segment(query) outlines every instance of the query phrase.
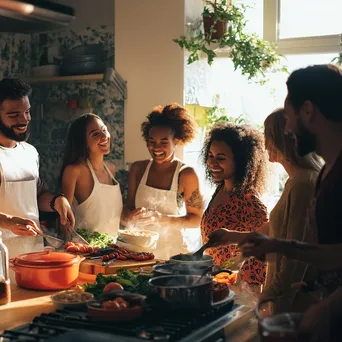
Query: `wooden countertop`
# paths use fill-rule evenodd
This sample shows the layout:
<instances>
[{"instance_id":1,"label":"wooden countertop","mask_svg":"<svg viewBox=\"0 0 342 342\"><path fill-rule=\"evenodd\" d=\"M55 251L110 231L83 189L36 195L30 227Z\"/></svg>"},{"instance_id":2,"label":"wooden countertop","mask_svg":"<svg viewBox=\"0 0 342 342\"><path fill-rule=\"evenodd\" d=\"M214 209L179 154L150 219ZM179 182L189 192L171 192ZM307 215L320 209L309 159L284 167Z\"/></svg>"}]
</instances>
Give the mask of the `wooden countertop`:
<instances>
[{"instance_id":1,"label":"wooden countertop","mask_svg":"<svg viewBox=\"0 0 342 342\"><path fill-rule=\"evenodd\" d=\"M44 312L51 312L55 310L55 307L50 298L51 294L56 292L38 291L28 290L21 288L14 284L11 285L12 297L12 302L6 305L0 305L0 331L12 329L13 328L30 322L34 317L39 315Z\"/></svg>"}]
</instances>

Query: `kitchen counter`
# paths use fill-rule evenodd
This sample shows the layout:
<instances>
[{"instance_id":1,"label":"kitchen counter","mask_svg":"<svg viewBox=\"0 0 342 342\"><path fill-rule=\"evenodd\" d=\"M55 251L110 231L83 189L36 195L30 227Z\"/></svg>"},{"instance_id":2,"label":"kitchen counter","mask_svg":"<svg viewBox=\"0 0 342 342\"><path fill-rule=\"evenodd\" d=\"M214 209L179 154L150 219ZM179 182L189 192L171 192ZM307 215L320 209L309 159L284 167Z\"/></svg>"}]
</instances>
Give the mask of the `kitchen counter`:
<instances>
[{"instance_id":1,"label":"kitchen counter","mask_svg":"<svg viewBox=\"0 0 342 342\"><path fill-rule=\"evenodd\" d=\"M0 306L0 332L11 329L29 322L36 316L40 315L42 313L46 313L54 311L55 307L50 298L51 294L56 292L33 291L20 288L16 285L11 285L12 295L12 302L6 305ZM257 342L257 325L255 320L253 317L253 310L245 307L243 311L244 315L231 325L227 326L225 330L225 334L230 342ZM236 298L236 302L239 303L238 298Z\"/></svg>"},{"instance_id":2,"label":"kitchen counter","mask_svg":"<svg viewBox=\"0 0 342 342\"><path fill-rule=\"evenodd\" d=\"M50 312L55 310L55 307L50 298L51 294L56 292L34 291L28 290L21 288L16 285L12 284L11 286L12 296L12 300L10 304L0 306L0 331L7 330L11 329L29 322L36 316L44 312Z\"/></svg>"}]
</instances>

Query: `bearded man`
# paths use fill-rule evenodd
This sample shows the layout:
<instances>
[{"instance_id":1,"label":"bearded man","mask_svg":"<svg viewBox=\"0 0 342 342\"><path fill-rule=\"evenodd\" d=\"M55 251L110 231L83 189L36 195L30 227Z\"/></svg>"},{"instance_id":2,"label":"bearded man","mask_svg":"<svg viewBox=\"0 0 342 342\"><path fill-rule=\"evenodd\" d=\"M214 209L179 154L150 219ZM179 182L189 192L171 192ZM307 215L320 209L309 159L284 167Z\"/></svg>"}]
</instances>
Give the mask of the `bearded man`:
<instances>
[{"instance_id":1,"label":"bearded man","mask_svg":"<svg viewBox=\"0 0 342 342\"><path fill-rule=\"evenodd\" d=\"M43 243L39 226L39 210L47 212L57 211L60 216L61 225L68 222L74 226L74 217L67 199L61 193L55 196L47 191L46 187L39 177L39 156L37 150L31 145L26 142L29 135L28 127L31 120L29 96L32 88L27 84L18 79L7 79L0 80L0 228L3 240L9 251L9 257L15 257L20 254L43 250Z\"/></svg>"}]
</instances>

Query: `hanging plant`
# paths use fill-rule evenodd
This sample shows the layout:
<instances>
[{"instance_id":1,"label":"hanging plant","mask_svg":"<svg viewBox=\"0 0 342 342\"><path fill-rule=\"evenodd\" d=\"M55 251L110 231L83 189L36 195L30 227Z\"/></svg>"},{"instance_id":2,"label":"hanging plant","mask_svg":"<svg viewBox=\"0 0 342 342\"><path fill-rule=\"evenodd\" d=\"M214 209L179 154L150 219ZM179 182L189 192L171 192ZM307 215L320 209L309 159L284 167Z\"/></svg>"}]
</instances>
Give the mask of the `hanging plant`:
<instances>
[{"instance_id":1,"label":"hanging plant","mask_svg":"<svg viewBox=\"0 0 342 342\"><path fill-rule=\"evenodd\" d=\"M246 21L244 17L246 6L226 6L226 0L217 0L213 1L208 1L202 13L204 30L201 30L189 37L183 36L173 40L176 43L182 48L190 52L187 62L190 64L201 59L201 55L206 54L208 65L211 65L217 55L214 49L221 48L229 48L231 57L235 70L240 69L242 74L248 76L248 80L255 79L260 83L264 83L266 79L266 71L272 68L278 71L287 71L286 67L280 65L282 55L277 54L275 45L267 41L261 39L255 34L250 34L246 32Z\"/></svg>"}]
</instances>

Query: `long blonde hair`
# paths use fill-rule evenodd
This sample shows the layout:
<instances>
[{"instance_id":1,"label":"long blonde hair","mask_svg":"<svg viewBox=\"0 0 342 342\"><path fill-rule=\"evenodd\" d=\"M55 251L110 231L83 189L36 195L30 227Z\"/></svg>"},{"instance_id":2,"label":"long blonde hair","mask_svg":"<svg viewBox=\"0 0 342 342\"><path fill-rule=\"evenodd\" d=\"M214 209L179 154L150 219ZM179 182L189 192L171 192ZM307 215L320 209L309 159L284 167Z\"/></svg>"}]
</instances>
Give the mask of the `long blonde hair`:
<instances>
[{"instance_id":1,"label":"long blonde hair","mask_svg":"<svg viewBox=\"0 0 342 342\"><path fill-rule=\"evenodd\" d=\"M321 169L323 164L321 159L315 153L311 153L304 157L300 157L297 152L293 138L291 136L284 133L285 125L284 108L279 108L274 111L268 116L264 122L264 129L265 141L266 145L270 143L283 155L285 159L295 166L306 169L319 172Z\"/></svg>"}]
</instances>

